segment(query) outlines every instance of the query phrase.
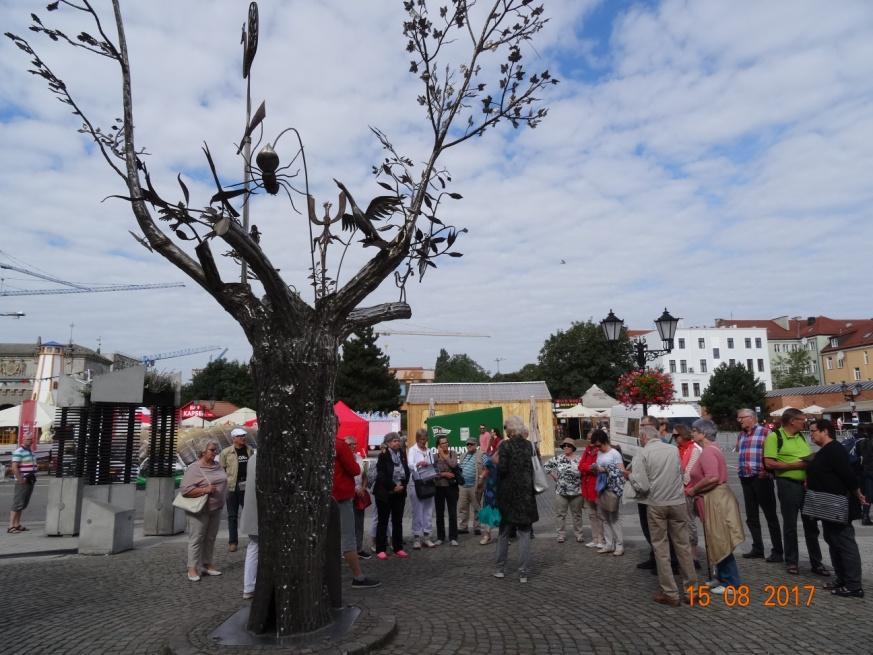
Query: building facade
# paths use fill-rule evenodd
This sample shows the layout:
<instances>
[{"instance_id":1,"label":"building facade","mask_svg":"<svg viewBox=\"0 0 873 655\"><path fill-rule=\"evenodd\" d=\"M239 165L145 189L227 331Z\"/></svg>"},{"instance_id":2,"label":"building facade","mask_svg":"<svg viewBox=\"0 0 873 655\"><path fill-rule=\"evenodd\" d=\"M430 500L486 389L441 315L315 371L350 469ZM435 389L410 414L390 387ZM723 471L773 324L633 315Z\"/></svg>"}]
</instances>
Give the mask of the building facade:
<instances>
[{"instance_id":1,"label":"building facade","mask_svg":"<svg viewBox=\"0 0 873 655\"><path fill-rule=\"evenodd\" d=\"M722 364L739 364L748 367L768 390L772 389L771 368L766 328L713 327L677 328L672 352L661 356L653 361L653 366L671 374L674 384L674 399L681 402L699 402L715 369ZM643 336L649 348L658 349L663 347L657 332L651 331Z\"/></svg>"},{"instance_id":2,"label":"building facade","mask_svg":"<svg viewBox=\"0 0 873 655\"><path fill-rule=\"evenodd\" d=\"M821 350L822 367L826 384L864 382L873 380L873 321L866 321L857 325L857 329L847 334L831 337L826 346Z\"/></svg>"}]
</instances>

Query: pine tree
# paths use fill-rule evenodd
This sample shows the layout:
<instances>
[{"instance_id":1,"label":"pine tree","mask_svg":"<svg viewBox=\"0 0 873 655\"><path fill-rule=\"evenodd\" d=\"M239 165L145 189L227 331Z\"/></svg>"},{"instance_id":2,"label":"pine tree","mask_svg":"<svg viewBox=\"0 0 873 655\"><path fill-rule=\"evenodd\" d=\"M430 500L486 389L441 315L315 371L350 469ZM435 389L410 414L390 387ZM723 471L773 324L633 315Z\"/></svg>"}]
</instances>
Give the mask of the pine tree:
<instances>
[{"instance_id":1,"label":"pine tree","mask_svg":"<svg viewBox=\"0 0 873 655\"><path fill-rule=\"evenodd\" d=\"M353 334L344 344L336 382L336 397L356 411L375 411L388 412L398 410L401 404L399 383L389 369L389 359L378 346L376 342L377 338L372 328L368 327Z\"/></svg>"},{"instance_id":2,"label":"pine tree","mask_svg":"<svg viewBox=\"0 0 873 655\"><path fill-rule=\"evenodd\" d=\"M487 382L491 379L488 373L473 359L465 353L449 355L445 349L441 349L435 364L435 373L434 382L440 383L449 382Z\"/></svg>"}]
</instances>

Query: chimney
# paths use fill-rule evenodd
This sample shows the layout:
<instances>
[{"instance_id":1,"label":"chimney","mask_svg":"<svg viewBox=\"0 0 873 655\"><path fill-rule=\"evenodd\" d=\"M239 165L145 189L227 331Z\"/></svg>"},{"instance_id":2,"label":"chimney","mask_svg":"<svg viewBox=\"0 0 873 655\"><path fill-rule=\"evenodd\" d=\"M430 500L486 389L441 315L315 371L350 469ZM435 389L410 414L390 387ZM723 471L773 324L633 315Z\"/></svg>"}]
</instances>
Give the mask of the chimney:
<instances>
[{"instance_id":1,"label":"chimney","mask_svg":"<svg viewBox=\"0 0 873 655\"><path fill-rule=\"evenodd\" d=\"M812 316L811 316L807 318L807 326L811 326L814 325L816 321L816 317Z\"/></svg>"}]
</instances>

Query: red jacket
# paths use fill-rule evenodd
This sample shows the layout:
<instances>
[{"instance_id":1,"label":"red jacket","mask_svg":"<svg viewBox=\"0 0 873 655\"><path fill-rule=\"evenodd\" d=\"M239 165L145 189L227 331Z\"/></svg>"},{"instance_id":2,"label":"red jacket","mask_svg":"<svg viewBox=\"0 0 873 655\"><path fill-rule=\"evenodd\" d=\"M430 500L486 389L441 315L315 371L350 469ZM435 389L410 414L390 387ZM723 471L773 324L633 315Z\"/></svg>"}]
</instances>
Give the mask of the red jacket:
<instances>
[{"instance_id":1,"label":"red jacket","mask_svg":"<svg viewBox=\"0 0 873 655\"><path fill-rule=\"evenodd\" d=\"M584 449L578 468L581 474L581 493L584 499L592 502L597 500L596 483L598 474L590 471L591 465L596 463L599 450L598 446L588 446Z\"/></svg>"},{"instance_id":2,"label":"red jacket","mask_svg":"<svg viewBox=\"0 0 873 655\"><path fill-rule=\"evenodd\" d=\"M361 471L352 451L343 439L335 438L335 453L332 497L339 502L352 499L355 494L355 483L354 479Z\"/></svg>"}]
</instances>

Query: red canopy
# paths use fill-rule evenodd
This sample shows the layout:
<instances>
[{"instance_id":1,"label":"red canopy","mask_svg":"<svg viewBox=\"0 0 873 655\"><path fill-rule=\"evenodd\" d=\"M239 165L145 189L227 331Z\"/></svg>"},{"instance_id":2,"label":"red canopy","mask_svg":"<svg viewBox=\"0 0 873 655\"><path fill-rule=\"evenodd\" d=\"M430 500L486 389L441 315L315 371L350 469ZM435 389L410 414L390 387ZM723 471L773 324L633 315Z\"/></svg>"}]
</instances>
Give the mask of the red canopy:
<instances>
[{"instance_id":1,"label":"red canopy","mask_svg":"<svg viewBox=\"0 0 873 655\"><path fill-rule=\"evenodd\" d=\"M337 434L336 436L342 438L349 436L355 437L358 446L358 450L362 456L366 457L368 445L369 427L368 421L360 417L345 404L341 401L337 401L334 406L334 412L338 419Z\"/></svg>"}]
</instances>

